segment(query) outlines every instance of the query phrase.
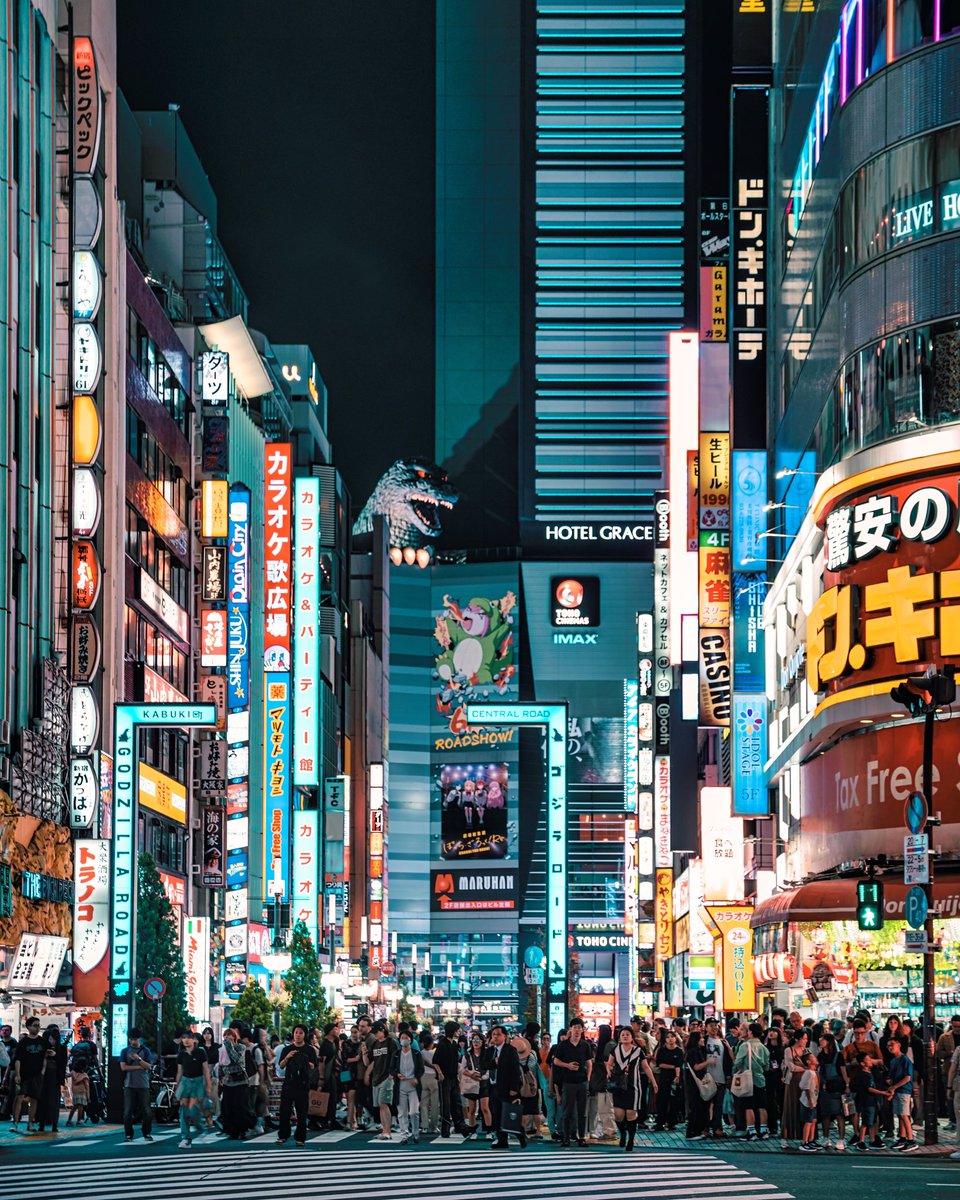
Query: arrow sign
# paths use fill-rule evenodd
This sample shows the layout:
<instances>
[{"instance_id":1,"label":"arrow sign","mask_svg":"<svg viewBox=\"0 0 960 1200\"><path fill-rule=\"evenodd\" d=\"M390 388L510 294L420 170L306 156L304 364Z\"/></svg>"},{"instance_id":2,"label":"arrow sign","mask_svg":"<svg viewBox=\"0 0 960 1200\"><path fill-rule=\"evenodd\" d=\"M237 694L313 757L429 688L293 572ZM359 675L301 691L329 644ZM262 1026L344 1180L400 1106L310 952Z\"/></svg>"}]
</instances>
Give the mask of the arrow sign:
<instances>
[{"instance_id":1,"label":"arrow sign","mask_svg":"<svg viewBox=\"0 0 960 1200\"><path fill-rule=\"evenodd\" d=\"M907 893L905 903L905 916L908 923L914 930L922 930L925 924L928 911L928 904L925 892L921 886L912 886Z\"/></svg>"},{"instance_id":2,"label":"arrow sign","mask_svg":"<svg viewBox=\"0 0 960 1200\"><path fill-rule=\"evenodd\" d=\"M926 801L922 793L914 790L909 796L904 807L904 823L909 832L915 835L921 833L927 821L928 813Z\"/></svg>"}]
</instances>

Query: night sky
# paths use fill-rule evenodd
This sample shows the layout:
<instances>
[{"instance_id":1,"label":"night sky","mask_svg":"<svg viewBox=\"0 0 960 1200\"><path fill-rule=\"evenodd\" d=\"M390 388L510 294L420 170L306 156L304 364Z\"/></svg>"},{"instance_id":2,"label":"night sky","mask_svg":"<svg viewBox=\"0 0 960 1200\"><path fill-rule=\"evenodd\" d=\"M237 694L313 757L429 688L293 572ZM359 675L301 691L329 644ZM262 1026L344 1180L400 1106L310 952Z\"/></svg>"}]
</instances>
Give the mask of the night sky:
<instances>
[{"instance_id":1,"label":"night sky","mask_svg":"<svg viewBox=\"0 0 960 1200\"><path fill-rule=\"evenodd\" d=\"M383 470L400 454L433 453L434 338L433 315L434 103L434 0L274 0L170 0L148 4L119 3L119 83L133 109L163 109L171 102L181 104L181 115L219 198L219 237L251 301L251 324L277 343L309 342L330 392L330 431L337 461L358 508Z\"/></svg>"}]
</instances>

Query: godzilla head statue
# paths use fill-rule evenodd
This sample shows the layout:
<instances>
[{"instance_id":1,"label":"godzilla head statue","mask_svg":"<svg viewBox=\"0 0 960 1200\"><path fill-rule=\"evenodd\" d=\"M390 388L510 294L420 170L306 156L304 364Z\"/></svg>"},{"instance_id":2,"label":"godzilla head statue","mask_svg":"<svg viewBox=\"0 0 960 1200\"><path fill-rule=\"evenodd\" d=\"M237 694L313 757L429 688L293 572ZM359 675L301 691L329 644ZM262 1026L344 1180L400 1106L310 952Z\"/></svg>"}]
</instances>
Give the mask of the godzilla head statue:
<instances>
[{"instance_id":1,"label":"godzilla head statue","mask_svg":"<svg viewBox=\"0 0 960 1200\"><path fill-rule=\"evenodd\" d=\"M445 510L451 510L459 498L458 492L453 488L445 471L436 464L421 458L397 459L380 479L354 525L354 536L372 533L375 518L381 516L387 525L391 560L398 565L402 562L426 568L432 558L434 541L442 531L441 513Z\"/></svg>"}]
</instances>

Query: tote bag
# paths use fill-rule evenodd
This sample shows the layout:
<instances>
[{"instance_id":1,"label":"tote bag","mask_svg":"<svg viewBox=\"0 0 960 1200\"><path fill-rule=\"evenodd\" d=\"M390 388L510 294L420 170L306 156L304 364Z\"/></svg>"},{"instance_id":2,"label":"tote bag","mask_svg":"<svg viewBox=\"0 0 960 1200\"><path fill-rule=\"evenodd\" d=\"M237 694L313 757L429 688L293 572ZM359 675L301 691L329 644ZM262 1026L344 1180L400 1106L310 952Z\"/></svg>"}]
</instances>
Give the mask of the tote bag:
<instances>
[{"instance_id":1,"label":"tote bag","mask_svg":"<svg viewBox=\"0 0 960 1200\"><path fill-rule=\"evenodd\" d=\"M732 1078L730 1091L735 1097L744 1098L752 1097L754 1089L754 1084L752 1068L752 1046L747 1042L748 1062L745 1070L737 1071Z\"/></svg>"},{"instance_id":2,"label":"tote bag","mask_svg":"<svg viewBox=\"0 0 960 1200\"><path fill-rule=\"evenodd\" d=\"M717 1091L717 1082L712 1076L705 1073L701 1075L695 1072L688 1062L687 1068L693 1078L701 1097L704 1102L709 1102L715 1095Z\"/></svg>"}]
</instances>

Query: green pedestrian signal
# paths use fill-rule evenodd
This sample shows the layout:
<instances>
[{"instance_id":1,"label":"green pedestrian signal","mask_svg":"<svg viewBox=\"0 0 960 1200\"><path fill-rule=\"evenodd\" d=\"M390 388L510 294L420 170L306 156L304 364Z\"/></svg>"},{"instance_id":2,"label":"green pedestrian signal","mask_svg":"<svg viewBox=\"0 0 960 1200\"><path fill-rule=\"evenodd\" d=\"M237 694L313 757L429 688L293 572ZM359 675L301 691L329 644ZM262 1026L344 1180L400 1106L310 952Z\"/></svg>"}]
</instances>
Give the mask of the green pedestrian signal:
<instances>
[{"instance_id":1,"label":"green pedestrian signal","mask_svg":"<svg viewBox=\"0 0 960 1200\"><path fill-rule=\"evenodd\" d=\"M873 879L857 881L857 920L859 929L867 931L879 930L883 924L883 884Z\"/></svg>"}]
</instances>

